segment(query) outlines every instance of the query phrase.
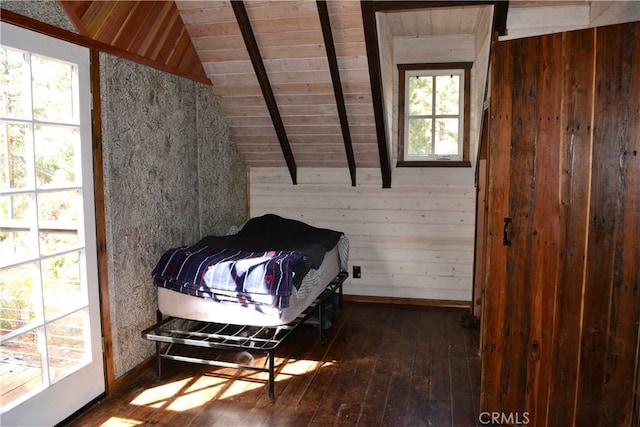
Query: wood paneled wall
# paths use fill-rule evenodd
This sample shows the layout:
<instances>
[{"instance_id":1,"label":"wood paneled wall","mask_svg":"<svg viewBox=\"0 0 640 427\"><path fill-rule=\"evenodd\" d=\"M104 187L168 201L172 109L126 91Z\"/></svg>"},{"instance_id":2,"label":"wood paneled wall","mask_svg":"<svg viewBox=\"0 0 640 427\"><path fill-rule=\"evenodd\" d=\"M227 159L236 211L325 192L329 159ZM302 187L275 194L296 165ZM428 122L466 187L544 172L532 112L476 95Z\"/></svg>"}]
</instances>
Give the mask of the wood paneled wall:
<instances>
[{"instance_id":1,"label":"wood paneled wall","mask_svg":"<svg viewBox=\"0 0 640 427\"><path fill-rule=\"evenodd\" d=\"M640 310L640 22L498 43L493 46L492 66L491 127L489 151L489 216L487 277L483 302L483 327L481 411L527 414L532 426L637 425L638 416L634 393L638 388L638 329ZM504 218L512 218L512 223L505 228ZM504 236L511 241L510 247L503 244Z\"/></svg>"},{"instance_id":2,"label":"wood paneled wall","mask_svg":"<svg viewBox=\"0 0 640 427\"><path fill-rule=\"evenodd\" d=\"M391 189L380 188L380 171L376 169L358 169L358 186L348 187L348 170L329 168L322 169L300 168L297 185L291 185L286 168L251 168L250 173L250 215L256 216L271 212L287 217L304 221L316 226L336 229L344 232L350 240L349 268L355 265L362 266L362 279L348 278L345 287L345 294L382 297L452 300L468 303L471 299L474 240L475 194L473 171L469 168L433 168L429 169L407 168L394 170L394 182Z\"/></svg>"}]
</instances>

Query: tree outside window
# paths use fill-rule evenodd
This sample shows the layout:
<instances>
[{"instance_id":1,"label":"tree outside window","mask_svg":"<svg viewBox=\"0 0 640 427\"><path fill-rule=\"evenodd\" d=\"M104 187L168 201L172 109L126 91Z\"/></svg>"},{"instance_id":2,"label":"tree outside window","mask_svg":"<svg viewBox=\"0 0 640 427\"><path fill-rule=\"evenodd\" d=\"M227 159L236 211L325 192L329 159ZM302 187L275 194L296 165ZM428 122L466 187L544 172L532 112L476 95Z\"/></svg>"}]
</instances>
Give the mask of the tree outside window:
<instances>
[{"instance_id":1,"label":"tree outside window","mask_svg":"<svg viewBox=\"0 0 640 427\"><path fill-rule=\"evenodd\" d=\"M399 140L398 166L469 166L468 155L468 124L470 63L456 64L398 64L399 74Z\"/></svg>"}]
</instances>

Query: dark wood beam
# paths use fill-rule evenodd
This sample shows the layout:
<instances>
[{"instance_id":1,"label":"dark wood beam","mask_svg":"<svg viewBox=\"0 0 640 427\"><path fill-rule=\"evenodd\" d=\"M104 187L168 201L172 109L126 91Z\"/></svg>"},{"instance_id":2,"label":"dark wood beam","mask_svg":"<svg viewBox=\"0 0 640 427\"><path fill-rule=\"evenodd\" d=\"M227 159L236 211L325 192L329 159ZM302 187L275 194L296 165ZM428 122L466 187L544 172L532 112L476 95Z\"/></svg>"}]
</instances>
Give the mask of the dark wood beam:
<instances>
[{"instance_id":1,"label":"dark wood beam","mask_svg":"<svg viewBox=\"0 0 640 427\"><path fill-rule=\"evenodd\" d=\"M365 39L369 69L373 106L376 125L376 130L383 188L391 188L391 172L389 150L387 142L384 109L384 102L379 48L374 5L375 1L360 1L362 14Z\"/></svg>"},{"instance_id":2,"label":"dark wood beam","mask_svg":"<svg viewBox=\"0 0 640 427\"><path fill-rule=\"evenodd\" d=\"M494 8L493 32L497 32L500 36L506 35L508 10L509 6L509 1L497 1Z\"/></svg>"},{"instance_id":3,"label":"dark wood beam","mask_svg":"<svg viewBox=\"0 0 640 427\"><path fill-rule=\"evenodd\" d=\"M351 137L345 103L337 60L334 41L332 34L331 24L326 1L316 1L323 35L333 86L344 142L350 174L352 186L356 186L356 167Z\"/></svg>"},{"instance_id":4,"label":"dark wood beam","mask_svg":"<svg viewBox=\"0 0 640 427\"><path fill-rule=\"evenodd\" d=\"M297 184L297 169L295 161L288 139L284 125L281 118L277 104L253 31L243 1L231 1L232 6L246 46L263 94L268 109L288 168L294 185Z\"/></svg>"}]
</instances>

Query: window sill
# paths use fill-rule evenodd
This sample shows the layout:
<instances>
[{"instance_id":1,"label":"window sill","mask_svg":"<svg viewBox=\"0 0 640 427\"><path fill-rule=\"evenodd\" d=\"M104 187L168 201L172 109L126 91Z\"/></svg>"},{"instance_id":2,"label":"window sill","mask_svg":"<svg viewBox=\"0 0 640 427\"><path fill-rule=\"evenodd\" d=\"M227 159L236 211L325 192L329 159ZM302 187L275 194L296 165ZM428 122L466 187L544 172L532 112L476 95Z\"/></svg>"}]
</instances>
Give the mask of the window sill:
<instances>
[{"instance_id":1,"label":"window sill","mask_svg":"<svg viewBox=\"0 0 640 427\"><path fill-rule=\"evenodd\" d=\"M458 161L440 160L436 160L432 161L398 161L396 165L398 167L457 167L471 167L471 162L467 160Z\"/></svg>"}]
</instances>

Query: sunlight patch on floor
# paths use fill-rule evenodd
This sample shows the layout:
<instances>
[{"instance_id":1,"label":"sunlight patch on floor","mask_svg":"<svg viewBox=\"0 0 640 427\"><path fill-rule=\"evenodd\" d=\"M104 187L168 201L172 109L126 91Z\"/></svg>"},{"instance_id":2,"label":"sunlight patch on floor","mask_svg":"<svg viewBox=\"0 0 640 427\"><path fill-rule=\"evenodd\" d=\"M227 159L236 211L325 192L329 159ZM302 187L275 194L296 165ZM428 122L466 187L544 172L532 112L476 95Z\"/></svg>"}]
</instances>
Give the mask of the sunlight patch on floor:
<instances>
[{"instance_id":1,"label":"sunlight patch on floor","mask_svg":"<svg viewBox=\"0 0 640 427\"><path fill-rule=\"evenodd\" d=\"M320 368L328 367L334 364L331 362L326 362L311 360L298 360L294 361L290 361L286 363L276 377L276 382L285 380L290 378L296 376L304 375L315 371Z\"/></svg>"},{"instance_id":2,"label":"sunlight patch on floor","mask_svg":"<svg viewBox=\"0 0 640 427\"><path fill-rule=\"evenodd\" d=\"M146 406L158 409L162 408L173 411L180 412L200 407L214 400L222 400L232 398L241 394L268 387L268 373L259 371L228 369L224 369L193 377L189 377L147 389L134 398L130 403L139 406ZM310 360L289 360L282 365L275 378L276 382L286 381L294 377L311 373L320 368L331 366L334 362L325 362ZM105 426L136 425L135 421L113 418L113 424L104 424ZM125 424L116 424L121 421Z\"/></svg>"},{"instance_id":3,"label":"sunlight patch on floor","mask_svg":"<svg viewBox=\"0 0 640 427\"><path fill-rule=\"evenodd\" d=\"M181 392L186 387L188 383L192 382L194 378L190 377L182 380L147 389L130 402L132 405L147 406L158 408L163 408L167 403L167 401L173 398Z\"/></svg>"},{"instance_id":4,"label":"sunlight patch on floor","mask_svg":"<svg viewBox=\"0 0 640 427\"><path fill-rule=\"evenodd\" d=\"M116 417L112 417L101 425L101 427L123 427L136 426L144 423L141 421L134 420Z\"/></svg>"}]
</instances>

